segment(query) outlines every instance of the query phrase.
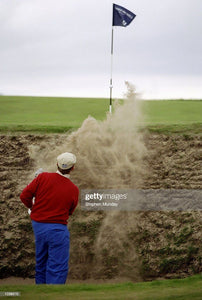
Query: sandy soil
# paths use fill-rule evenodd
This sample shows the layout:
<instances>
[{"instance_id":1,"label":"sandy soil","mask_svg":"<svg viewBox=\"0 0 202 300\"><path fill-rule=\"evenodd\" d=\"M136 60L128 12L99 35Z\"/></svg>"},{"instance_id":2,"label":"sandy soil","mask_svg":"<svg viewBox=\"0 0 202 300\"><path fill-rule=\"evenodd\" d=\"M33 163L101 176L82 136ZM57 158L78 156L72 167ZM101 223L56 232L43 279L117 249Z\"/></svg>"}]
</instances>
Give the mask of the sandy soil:
<instances>
[{"instance_id":1,"label":"sandy soil","mask_svg":"<svg viewBox=\"0 0 202 300\"><path fill-rule=\"evenodd\" d=\"M57 143L62 139L62 135L1 135L0 148L1 159L0 164L0 194L2 195L0 199L1 211L1 230L0 234L1 240L1 255L0 278L9 277L8 279L1 279L0 284L30 284L34 283L34 279L22 279L22 277L34 276L34 246L33 235L27 211L19 200L19 195L22 189L30 180L36 167L35 162L30 158L28 150L29 145L42 145ZM142 180L142 188L167 189L201 189L201 181L202 177L201 168L201 137L198 135L194 136L180 135L169 136L158 134L148 134L144 137L146 146L149 150L145 160L149 170ZM70 268L70 275L69 280L74 282L75 278L82 280L85 276L79 277L79 274L87 274L87 270L82 273L81 270L85 261L80 258L80 262ZM201 236L200 232L195 232L195 240L200 240ZM198 228L198 215L195 227ZM73 243L72 250L76 247ZM86 275L87 279L91 275ZM10 277L15 275L19 277ZM118 278L115 273L114 277ZM86 216L86 220L90 217Z\"/></svg>"}]
</instances>

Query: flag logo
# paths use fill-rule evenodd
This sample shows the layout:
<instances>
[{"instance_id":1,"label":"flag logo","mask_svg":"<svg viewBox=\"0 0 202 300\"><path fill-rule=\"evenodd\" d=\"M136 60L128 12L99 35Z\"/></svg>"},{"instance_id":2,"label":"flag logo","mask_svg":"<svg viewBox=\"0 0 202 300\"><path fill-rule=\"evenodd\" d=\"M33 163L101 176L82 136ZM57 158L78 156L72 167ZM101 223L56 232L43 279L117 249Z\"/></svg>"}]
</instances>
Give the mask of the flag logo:
<instances>
[{"instance_id":1,"label":"flag logo","mask_svg":"<svg viewBox=\"0 0 202 300\"><path fill-rule=\"evenodd\" d=\"M120 26L125 27L129 25L136 16L135 14L123 7L116 4L113 4L113 19L112 26Z\"/></svg>"}]
</instances>

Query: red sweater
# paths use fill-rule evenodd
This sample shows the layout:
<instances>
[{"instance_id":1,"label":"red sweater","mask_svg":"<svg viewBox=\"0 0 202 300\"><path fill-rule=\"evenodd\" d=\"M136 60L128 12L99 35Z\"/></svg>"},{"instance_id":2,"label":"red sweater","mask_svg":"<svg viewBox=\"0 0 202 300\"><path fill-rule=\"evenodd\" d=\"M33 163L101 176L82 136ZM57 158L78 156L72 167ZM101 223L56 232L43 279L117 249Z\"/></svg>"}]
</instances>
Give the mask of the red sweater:
<instances>
[{"instance_id":1,"label":"red sweater","mask_svg":"<svg viewBox=\"0 0 202 300\"><path fill-rule=\"evenodd\" d=\"M32 208L31 215L31 219L38 222L51 223L57 223L66 224L69 217L75 209L78 203L78 199L79 191L78 187L71 182L71 180L57 173L47 173L45 172L38 175L22 192L20 196L21 201L29 208ZM32 200L35 196L35 202L32 206Z\"/></svg>"}]
</instances>

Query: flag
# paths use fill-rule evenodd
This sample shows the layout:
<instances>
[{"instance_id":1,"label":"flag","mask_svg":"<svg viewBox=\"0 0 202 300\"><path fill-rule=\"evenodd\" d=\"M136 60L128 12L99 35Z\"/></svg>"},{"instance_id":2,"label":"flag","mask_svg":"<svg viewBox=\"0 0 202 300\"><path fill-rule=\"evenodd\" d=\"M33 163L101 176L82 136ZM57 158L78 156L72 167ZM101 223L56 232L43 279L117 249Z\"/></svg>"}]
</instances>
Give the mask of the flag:
<instances>
[{"instance_id":1,"label":"flag","mask_svg":"<svg viewBox=\"0 0 202 300\"><path fill-rule=\"evenodd\" d=\"M113 4L113 19L112 26L121 26L125 27L129 25L136 16L135 14L123 7L116 4Z\"/></svg>"}]
</instances>

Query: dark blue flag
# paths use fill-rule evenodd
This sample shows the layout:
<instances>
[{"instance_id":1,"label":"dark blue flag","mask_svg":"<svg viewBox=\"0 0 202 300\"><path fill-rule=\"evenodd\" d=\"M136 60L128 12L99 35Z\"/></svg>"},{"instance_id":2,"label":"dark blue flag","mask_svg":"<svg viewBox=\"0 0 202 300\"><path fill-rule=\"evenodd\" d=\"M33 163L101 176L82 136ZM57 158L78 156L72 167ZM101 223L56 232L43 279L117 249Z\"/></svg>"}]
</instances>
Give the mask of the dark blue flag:
<instances>
[{"instance_id":1,"label":"dark blue flag","mask_svg":"<svg viewBox=\"0 0 202 300\"><path fill-rule=\"evenodd\" d=\"M129 25L136 16L135 14L123 7L116 4L113 4L113 20L112 25L115 26L121 26L125 27Z\"/></svg>"}]
</instances>

